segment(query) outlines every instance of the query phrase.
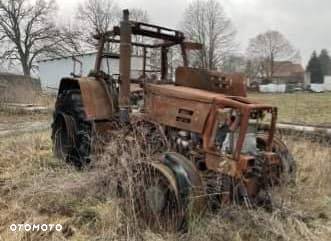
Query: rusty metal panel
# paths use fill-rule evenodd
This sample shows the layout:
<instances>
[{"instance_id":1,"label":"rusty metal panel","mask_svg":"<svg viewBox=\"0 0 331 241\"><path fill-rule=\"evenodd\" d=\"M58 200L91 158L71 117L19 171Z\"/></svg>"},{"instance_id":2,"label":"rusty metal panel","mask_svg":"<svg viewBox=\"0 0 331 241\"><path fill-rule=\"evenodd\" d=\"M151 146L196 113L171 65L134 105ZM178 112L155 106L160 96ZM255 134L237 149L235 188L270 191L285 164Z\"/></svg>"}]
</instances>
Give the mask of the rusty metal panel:
<instances>
[{"instance_id":1,"label":"rusty metal panel","mask_svg":"<svg viewBox=\"0 0 331 241\"><path fill-rule=\"evenodd\" d=\"M200 89L209 91L213 91L214 89L215 93L219 87L219 83L210 77L207 70L183 67L179 67L176 71L176 85L183 86Z\"/></svg>"},{"instance_id":2,"label":"rusty metal panel","mask_svg":"<svg viewBox=\"0 0 331 241\"><path fill-rule=\"evenodd\" d=\"M203 90L196 89L182 86L177 86L169 84L170 85L168 85L147 84L145 88L147 93L153 93L157 95L167 96L172 97L185 99L196 102L212 103L213 102L215 98L220 96L220 94L210 92Z\"/></svg>"},{"instance_id":3,"label":"rusty metal panel","mask_svg":"<svg viewBox=\"0 0 331 241\"><path fill-rule=\"evenodd\" d=\"M79 80L80 90L81 88L82 99L87 120L98 120L107 119L111 118L113 112L112 107L113 106L110 99L108 97L105 89L101 82L93 78L80 78Z\"/></svg>"},{"instance_id":4,"label":"rusty metal panel","mask_svg":"<svg viewBox=\"0 0 331 241\"><path fill-rule=\"evenodd\" d=\"M237 162L223 155L220 155L220 153L212 152L206 152L205 159L206 157L205 161L208 169L211 170L225 174L231 176L235 177L237 173Z\"/></svg>"},{"instance_id":5,"label":"rusty metal panel","mask_svg":"<svg viewBox=\"0 0 331 241\"><path fill-rule=\"evenodd\" d=\"M185 67L179 67L176 71L176 85L189 87L204 90L210 91L211 92L225 94L225 95L240 96L247 97L246 83L246 79L241 75L236 73L231 74L227 74L219 72Z\"/></svg>"},{"instance_id":6,"label":"rusty metal panel","mask_svg":"<svg viewBox=\"0 0 331 241\"><path fill-rule=\"evenodd\" d=\"M158 95L151 93L146 97L146 103L145 107L148 114L152 119L162 124L198 133L202 133L209 113L213 104L198 102L194 102L187 100L178 98Z\"/></svg>"},{"instance_id":7,"label":"rusty metal panel","mask_svg":"<svg viewBox=\"0 0 331 241\"><path fill-rule=\"evenodd\" d=\"M247 87L246 78L242 75L238 73L231 73L233 74L229 74L228 78L230 79L231 83L231 85L227 92L225 94L234 96L238 96L247 97Z\"/></svg>"}]
</instances>

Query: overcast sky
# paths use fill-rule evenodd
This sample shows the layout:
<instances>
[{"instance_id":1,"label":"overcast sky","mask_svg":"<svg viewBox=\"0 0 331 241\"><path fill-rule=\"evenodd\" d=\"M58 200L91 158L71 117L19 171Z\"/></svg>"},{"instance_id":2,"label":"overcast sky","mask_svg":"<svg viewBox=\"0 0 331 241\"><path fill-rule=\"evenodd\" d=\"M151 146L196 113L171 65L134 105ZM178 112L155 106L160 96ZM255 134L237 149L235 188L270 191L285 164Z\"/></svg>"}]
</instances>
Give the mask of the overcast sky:
<instances>
[{"instance_id":1,"label":"overcast sky","mask_svg":"<svg viewBox=\"0 0 331 241\"><path fill-rule=\"evenodd\" d=\"M323 48L331 49L331 0L219 0L222 4L227 14L231 19L237 30L237 41L240 45L241 51L245 51L249 39L260 33L271 29L280 31L291 41L294 46L300 50L302 57L302 62L305 66L314 48L319 51ZM190 0L118 0L121 8L125 8L138 7L147 10L152 22L158 24L171 27L177 27L185 9ZM68 16L73 13L73 10L79 2L83 2L83 0L57 0L63 15Z\"/></svg>"}]
</instances>

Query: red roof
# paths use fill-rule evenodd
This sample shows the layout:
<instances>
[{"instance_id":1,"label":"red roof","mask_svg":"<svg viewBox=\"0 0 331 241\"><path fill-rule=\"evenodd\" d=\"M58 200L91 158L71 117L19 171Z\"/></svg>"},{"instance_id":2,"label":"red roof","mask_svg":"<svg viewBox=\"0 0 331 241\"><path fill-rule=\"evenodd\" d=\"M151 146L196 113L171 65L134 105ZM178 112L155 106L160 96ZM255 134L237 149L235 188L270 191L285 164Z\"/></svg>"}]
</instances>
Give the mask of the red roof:
<instances>
[{"instance_id":1,"label":"red roof","mask_svg":"<svg viewBox=\"0 0 331 241\"><path fill-rule=\"evenodd\" d=\"M282 62L275 62L274 65L274 72L273 76L276 77L286 77L302 75L304 74L304 70L301 64L296 64L289 61L284 61Z\"/></svg>"}]
</instances>

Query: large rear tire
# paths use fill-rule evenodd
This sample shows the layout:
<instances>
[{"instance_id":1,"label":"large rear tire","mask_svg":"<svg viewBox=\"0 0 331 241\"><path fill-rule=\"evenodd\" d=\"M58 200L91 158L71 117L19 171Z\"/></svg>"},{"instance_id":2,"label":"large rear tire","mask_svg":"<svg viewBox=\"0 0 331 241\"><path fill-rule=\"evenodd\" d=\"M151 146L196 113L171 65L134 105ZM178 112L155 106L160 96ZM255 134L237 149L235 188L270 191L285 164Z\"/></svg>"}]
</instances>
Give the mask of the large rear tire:
<instances>
[{"instance_id":1,"label":"large rear tire","mask_svg":"<svg viewBox=\"0 0 331 241\"><path fill-rule=\"evenodd\" d=\"M84 109L80 89L65 90L58 99L56 109L53 116L54 120L52 126L52 133L53 149L56 156L61 159L73 164L78 167L81 167L90 162L91 142L91 129L92 124L90 121L86 121Z\"/></svg>"}]
</instances>

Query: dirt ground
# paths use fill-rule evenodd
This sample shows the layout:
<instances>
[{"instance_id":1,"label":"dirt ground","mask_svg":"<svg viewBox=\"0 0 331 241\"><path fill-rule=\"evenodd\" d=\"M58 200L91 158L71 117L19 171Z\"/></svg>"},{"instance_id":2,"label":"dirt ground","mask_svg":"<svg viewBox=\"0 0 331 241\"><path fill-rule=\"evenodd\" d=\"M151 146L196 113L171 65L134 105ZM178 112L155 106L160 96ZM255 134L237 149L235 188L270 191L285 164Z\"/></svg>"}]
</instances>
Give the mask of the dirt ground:
<instances>
[{"instance_id":1,"label":"dirt ground","mask_svg":"<svg viewBox=\"0 0 331 241\"><path fill-rule=\"evenodd\" d=\"M114 176L121 174L115 172L110 167L115 158L125 158L113 156L109 150L108 163L99 164L96 168L79 171L53 157L49 131L0 139L0 240L12 241L16 240L33 241L50 240L95 241L118 240L174 241L197 241L216 240L233 241L254 241L258 240L287 241L298 240L329 241L331 236L331 148L325 143L317 143L297 137L286 137L286 141L297 162L298 168L295 184L273 195L276 203L274 211L270 213L264 210L250 210L237 206L226 207L214 213L208 211L201 219L190 221L188 233L154 233L147 229L139 229L136 225L134 219L126 214L125 210L130 207L124 205L121 199L115 195L114 188L111 181ZM63 225L63 232L46 232L14 233L9 230L9 225L13 223L59 223ZM125 150L131 149L125 145ZM123 175L123 181L127 176Z\"/></svg>"}]
</instances>

